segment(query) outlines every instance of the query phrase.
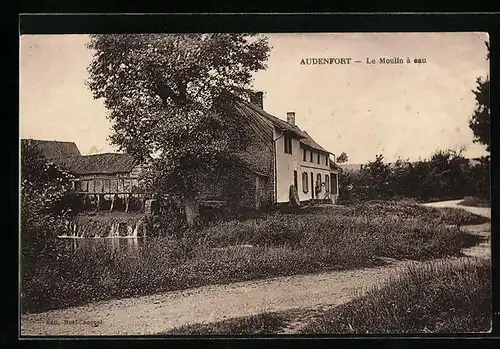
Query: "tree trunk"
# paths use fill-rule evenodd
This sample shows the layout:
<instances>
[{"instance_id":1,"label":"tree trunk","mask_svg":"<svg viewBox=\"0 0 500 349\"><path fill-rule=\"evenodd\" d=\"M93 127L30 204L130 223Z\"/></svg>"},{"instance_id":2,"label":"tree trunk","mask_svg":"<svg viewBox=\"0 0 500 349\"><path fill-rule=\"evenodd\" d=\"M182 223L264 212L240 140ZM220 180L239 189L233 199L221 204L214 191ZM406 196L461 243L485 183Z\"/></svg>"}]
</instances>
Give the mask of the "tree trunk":
<instances>
[{"instance_id":1,"label":"tree trunk","mask_svg":"<svg viewBox=\"0 0 500 349\"><path fill-rule=\"evenodd\" d=\"M199 216L200 212L199 211L199 207L198 203L194 197L185 197L184 199L184 203L186 218L187 222L189 226L193 226L195 224L196 220Z\"/></svg>"}]
</instances>

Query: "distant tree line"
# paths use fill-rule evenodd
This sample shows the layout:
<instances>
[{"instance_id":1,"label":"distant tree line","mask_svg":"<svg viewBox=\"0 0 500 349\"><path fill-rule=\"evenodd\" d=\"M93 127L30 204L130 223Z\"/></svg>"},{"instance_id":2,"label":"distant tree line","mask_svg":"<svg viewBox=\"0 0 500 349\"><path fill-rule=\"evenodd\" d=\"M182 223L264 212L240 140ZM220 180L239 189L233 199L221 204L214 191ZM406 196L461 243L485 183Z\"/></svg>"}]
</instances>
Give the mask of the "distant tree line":
<instances>
[{"instance_id":1,"label":"distant tree line","mask_svg":"<svg viewBox=\"0 0 500 349\"><path fill-rule=\"evenodd\" d=\"M439 150L428 159L412 162L400 159L391 164L384 162L383 155L377 155L375 159L362 167L359 171L344 171L339 177L339 192L341 200L349 201L405 197L421 200L444 199L457 199L466 196L475 196L490 201L491 176L490 171L490 155L478 158L473 162L462 156L462 151L446 150ZM491 119L490 106L489 76L476 78L477 87L473 92L476 102L475 110L469 121L469 126L473 133L474 141L485 146L487 152L491 152L491 138L490 123ZM336 162L346 162L349 158L343 152ZM487 50L486 60L490 59L490 48L489 43L485 42Z\"/></svg>"},{"instance_id":2,"label":"distant tree line","mask_svg":"<svg viewBox=\"0 0 500 349\"><path fill-rule=\"evenodd\" d=\"M432 155L431 158L412 162L400 159L393 163L385 163L383 155L377 155L375 160L369 162L358 171L343 171L339 177L339 189L340 199L344 201L351 201L398 198L411 198L424 201L436 199L456 199L468 196L475 196L490 200L490 160L488 155L471 161L463 156L461 151L447 150L441 150Z\"/></svg>"}]
</instances>

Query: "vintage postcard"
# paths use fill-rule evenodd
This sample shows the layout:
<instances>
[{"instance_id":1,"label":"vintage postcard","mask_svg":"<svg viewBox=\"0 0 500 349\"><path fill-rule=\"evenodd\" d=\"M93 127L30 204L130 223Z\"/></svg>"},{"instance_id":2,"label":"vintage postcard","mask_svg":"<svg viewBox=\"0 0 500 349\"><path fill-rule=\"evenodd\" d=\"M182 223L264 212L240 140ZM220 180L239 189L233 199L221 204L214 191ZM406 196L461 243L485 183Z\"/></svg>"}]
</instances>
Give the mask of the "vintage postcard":
<instances>
[{"instance_id":1,"label":"vintage postcard","mask_svg":"<svg viewBox=\"0 0 500 349\"><path fill-rule=\"evenodd\" d=\"M477 32L433 33L255 33L24 35L20 37L20 337L137 336L262 336L374 334L490 333L492 320L491 267L489 34Z\"/></svg>"}]
</instances>

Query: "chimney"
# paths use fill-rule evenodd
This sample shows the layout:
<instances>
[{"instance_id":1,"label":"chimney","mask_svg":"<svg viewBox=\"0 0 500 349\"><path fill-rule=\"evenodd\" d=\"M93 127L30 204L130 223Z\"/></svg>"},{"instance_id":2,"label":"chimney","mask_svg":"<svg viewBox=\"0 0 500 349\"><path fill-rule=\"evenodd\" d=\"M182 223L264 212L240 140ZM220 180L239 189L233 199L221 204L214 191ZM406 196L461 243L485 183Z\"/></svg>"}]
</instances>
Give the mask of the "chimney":
<instances>
[{"instance_id":1,"label":"chimney","mask_svg":"<svg viewBox=\"0 0 500 349\"><path fill-rule=\"evenodd\" d=\"M250 98L250 102L255 105L261 109L263 109L263 92L261 91L257 91L259 92L252 93Z\"/></svg>"},{"instance_id":2,"label":"chimney","mask_svg":"<svg viewBox=\"0 0 500 349\"><path fill-rule=\"evenodd\" d=\"M287 122L292 125L295 125L295 112L287 112Z\"/></svg>"}]
</instances>

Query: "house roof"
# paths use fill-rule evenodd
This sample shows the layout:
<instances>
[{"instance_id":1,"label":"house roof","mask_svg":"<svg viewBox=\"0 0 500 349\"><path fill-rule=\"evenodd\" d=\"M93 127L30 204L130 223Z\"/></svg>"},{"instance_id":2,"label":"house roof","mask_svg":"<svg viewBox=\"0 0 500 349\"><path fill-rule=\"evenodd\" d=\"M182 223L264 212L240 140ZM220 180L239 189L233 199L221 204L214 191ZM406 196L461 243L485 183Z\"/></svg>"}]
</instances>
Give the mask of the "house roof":
<instances>
[{"instance_id":1,"label":"house roof","mask_svg":"<svg viewBox=\"0 0 500 349\"><path fill-rule=\"evenodd\" d=\"M273 137L272 132L263 131L262 127L266 128L273 127L290 132L300 139L300 143L306 146L323 152L330 153L313 140L311 136L306 132L302 130L297 126L293 125L266 112L253 104L242 99L239 99L236 104L236 108L240 113L243 116L247 118L252 126L260 136L271 142L273 141Z\"/></svg>"},{"instance_id":2,"label":"house roof","mask_svg":"<svg viewBox=\"0 0 500 349\"><path fill-rule=\"evenodd\" d=\"M21 139L22 143L28 142L33 142L37 146L44 156L45 158L50 159L63 157L74 156L80 156L81 154L78 148L74 142L60 141L37 140L35 139Z\"/></svg>"},{"instance_id":3,"label":"house roof","mask_svg":"<svg viewBox=\"0 0 500 349\"><path fill-rule=\"evenodd\" d=\"M82 156L77 156L53 159L52 162L67 169L69 171L77 175L100 174L106 174L127 173L129 172L140 163L130 154L110 153L99 154Z\"/></svg>"},{"instance_id":4,"label":"house roof","mask_svg":"<svg viewBox=\"0 0 500 349\"><path fill-rule=\"evenodd\" d=\"M337 170L342 170L342 168L336 163L331 160L329 160L330 169Z\"/></svg>"},{"instance_id":5,"label":"house roof","mask_svg":"<svg viewBox=\"0 0 500 349\"><path fill-rule=\"evenodd\" d=\"M313 140L311 136L306 132L304 131L305 135L306 133L307 138L302 139L301 138L300 143L308 147L328 153L332 154L332 153L326 150Z\"/></svg>"}]
</instances>

